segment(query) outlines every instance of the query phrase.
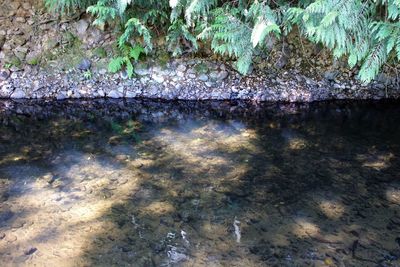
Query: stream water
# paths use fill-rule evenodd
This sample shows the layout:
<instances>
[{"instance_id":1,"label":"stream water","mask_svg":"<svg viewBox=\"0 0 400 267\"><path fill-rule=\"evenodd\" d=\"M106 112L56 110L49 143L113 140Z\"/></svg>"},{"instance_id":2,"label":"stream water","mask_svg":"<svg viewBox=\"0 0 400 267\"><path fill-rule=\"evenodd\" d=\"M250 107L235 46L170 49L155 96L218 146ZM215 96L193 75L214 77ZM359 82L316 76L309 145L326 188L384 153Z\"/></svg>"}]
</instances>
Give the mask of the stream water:
<instances>
[{"instance_id":1,"label":"stream water","mask_svg":"<svg viewBox=\"0 0 400 267\"><path fill-rule=\"evenodd\" d=\"M51 103L30 101L0 101L0 266L400 266L400 103L341 102L300 105L209 102L100 101L68 101Z\"/></svg>"}]
</instances>

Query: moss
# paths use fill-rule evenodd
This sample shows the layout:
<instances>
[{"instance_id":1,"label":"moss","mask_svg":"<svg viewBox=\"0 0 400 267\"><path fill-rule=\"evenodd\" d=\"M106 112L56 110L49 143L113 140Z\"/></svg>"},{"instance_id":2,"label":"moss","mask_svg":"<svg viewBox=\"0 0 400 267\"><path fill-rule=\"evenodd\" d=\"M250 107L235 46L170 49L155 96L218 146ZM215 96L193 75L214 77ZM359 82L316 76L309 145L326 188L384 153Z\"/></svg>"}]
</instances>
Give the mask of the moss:
<instances>
[{"instance_id":1,"label":"moss","mask_svg":"<svg viewBox=\"0 0 400 267\"><path fill-rule=\"evenodd\" d=\"M79 39L69 31L68 31L66 32L62 35L63 44L66 44L66 46L74 46L75 42Z\"/></svg>"},{"instance_id":2,"label":"moss","mask_svg":"<svg viewBox=\"0 0 400 267\"><path fill-rule=\"evenodd\" d=\"M40 57L39 56L35 56L35 57L30 58L26 60L26 63L30 65L38 65L40 60Z\"/></svg>"},{"instance_id":3,"label":"moss","mask_svg":"<svg viewBox=\"0 0 400 267\"><path fill-rule=\"evenodd\" d=\"M166 67L167 63L170 61L170 57L169 53L165 52L161 52L158 57L158 60L159 62L162 67Z\"/></svg>"},{"instance_id":4,"label":"moss","mask_svg":"<svg viewBox=\"0 0 400 267\"><path fill-rule=\"evenodd\" d=\"M20 67L22 63L20 59L17 56L13 55L11 56L4 61L10 65L17 67Z\"/></svg>"},{"instance_id":5,"label":"moss","mask_svg":"<svg viewBox=\"0 0 400 267\"><path fill-rule=\"evenodd\" d=\"M105 49L102 47L98 47L99 48L95 48L93 51L93 55L98 57L99 58L105 58L107 57L107 53Z\"/></svg>"}]
</instances>

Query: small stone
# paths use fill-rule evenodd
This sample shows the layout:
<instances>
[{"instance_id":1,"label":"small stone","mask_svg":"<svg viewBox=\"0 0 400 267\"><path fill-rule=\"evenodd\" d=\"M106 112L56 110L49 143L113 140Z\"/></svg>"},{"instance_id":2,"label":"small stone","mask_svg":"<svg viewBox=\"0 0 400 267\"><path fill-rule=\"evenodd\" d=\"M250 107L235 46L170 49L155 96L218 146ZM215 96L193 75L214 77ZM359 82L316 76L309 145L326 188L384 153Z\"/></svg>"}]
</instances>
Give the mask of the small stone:
<instances>
[{"instance_id":1,"label":"small stone","mask_svg":"<svg viewBox=\"0 0 400 267\"><path fill-rule=\"evenodd\" d=\"M120 75L121 79L125 79L124 80L128 78L129 77L127 72L128 71L124 70L120 72Z\"/></svg>"},{"instance_id":2,"label":"small stone","mask_svg":"<svg viewBox=\"0 0 400 267\"><path fill-rule=\"evenodd\" d=\"M37 250L37 248L35 247L30 247L24 250L24 252L25 255L30 255L36 252Z\"/></svg>"},{"instance_id":3,"label":"small stone","mask_svg":"<svg viewBox=\"0 0 400 267\"><path fill-rule=\"evenodd\" d=\"M124 88L125 87L121 86L117 88L118 93L121 95L123 95L124 91Z\"/></svg>"},{"instance_id":4,"label":"small stone","mask_svg":"<svg viewBox=\"0 0 400 267\"><path fill-rule=\"evenodd\" d=\"M165 80L164 79L161 75L153 74L152 77L157 83L161 83Z\"/></svg>"},{"instance_id":5,"label":"small stone","mask_svg":"<svg viewBox=\"0 0 400 267\"><path fill-rule=\"evenodd\" d=\"M287 65L288 61L288 57L284 56L286 55L281 55L275 64L275 66L277 69L281 69L285 67Z\"/></svg>"},{"instance_id":6,"label":"small stone","mask_svg":"<svg viewBox=\"0 0 400 267\"><path fill-rule=\"evenodd\" d=\"M218 74L217 78L220 82L221 81L227 78L229 74L227 71L220 71Z\"/></svg>"},{"instance_id":7,"label":"small stone","mask_svg":"<svg viewBox=\"0 0 400 267\"><path fill-rule=\"evenodd\" d=\"M335 89L344 89L344 85L343 85L336 83L333 85L334 90Z\"/></svg>"},{"instance_id":8,"label":"small stone","mask_svg":"<svg viewBox=\"0 0 400 267\"><path fill-rule=\"evenodd\" d=\"M86 71L90 69L91 68L91 64L90 60L89 60L85 58L86 59L84 59L79 63L77 67L79 70Z\"/></svg>"},{"instance_id":9,"label":"small stone","mask_svg":"<svg viewBox=\"0 0 400 267\"><path fill-rule=\"evenodd\" d=\"M132 91L128 91L125 93L125 97L128 98L133 98L137 96L137 93Z\"/></svg>"},{"instance_id":10,"label":"small stone","mask_svg":"<svg viewBox=\"0 0 400 267\"><path fill-rule=\"evenodd\" d=\"M118 91L117 90L114 90L110 91L107 95L107 97L112 98L118 98L122 97Z\"/></svg>"},{"instance_id":11,"label":"small stone","mask_svg":"<svg viewBox=\"0 0 400 267\"><path fill-rule=\"evenodd\" d=\"M186 70L186 66L182 64L180 64L177 68L176 70L182 72L184 72Z\"/></svg>"},{"instance_id":12,"label":"small stone","mask_svg":"<svg viewBox=\"0 0 400 267\"><path fill-rule=\"evenodd\" d=\"M215 71L211 72L209 76L211 80L215 80L214 81L218 79L219 75L219 72Z\"/></svg>"},{"instance_id":13,"label":"small stone","mask_svg":"<svg viewBox=\"0 0 400 267\"><path fill-rule=\"evenodd\" d=\"M57 95L56 99L58 100L62 100L67 98L65 94L61 92Z\"/></svg>"},{"instance_id":14,"label":"small stone","mask_svg":"<svg viewBox=\"0 0 400 267\"><path fill-rule=\"evenodd\" d=\"M16 89L11 95L11 98L18 99L26 98L26 95L24 91L20 89Z\"/></svg>"},{"instance_id":15,"label":"small stone","mask_svg":"<svg viewBox=\"0 0 400 267\"><path fill-rule=\"evenodd\" d=\"M338 75L340 73L336 70L332 70L330 71L326 71L324 74L324 78L329 81L334 81Z\"/></svg>"},{"instance_id":16,"label":"small stone","mask_svg":"<svg viewBox=\"0 0 400 267\"><path fill-rule=\"evenodd\" d=\"M213 85L213 83L211 82L205 82L205 85L208 87L212 87Z\"/></svg>"},{"instance_id":17,"label":"small stone","mask_svg":"<svg viewBox=\"0 0 400 267\"><path fill-rule=\"evenodd\" d=\"M1 71L0 72L0 80L4 80L3 81L8 79L10 75L10 71L8 70L3 70Z\"/></svg>"},{"instance_id":18,"label":"small stone","mask_svg":"<svg viewBox=\"0 0 400 267\"><path fill-rule=\"evenodd\" d=\"M199 80L204 82L208 81L208 76L205 74L201 74L198 78Z\"/></svg>"}]
</instances>

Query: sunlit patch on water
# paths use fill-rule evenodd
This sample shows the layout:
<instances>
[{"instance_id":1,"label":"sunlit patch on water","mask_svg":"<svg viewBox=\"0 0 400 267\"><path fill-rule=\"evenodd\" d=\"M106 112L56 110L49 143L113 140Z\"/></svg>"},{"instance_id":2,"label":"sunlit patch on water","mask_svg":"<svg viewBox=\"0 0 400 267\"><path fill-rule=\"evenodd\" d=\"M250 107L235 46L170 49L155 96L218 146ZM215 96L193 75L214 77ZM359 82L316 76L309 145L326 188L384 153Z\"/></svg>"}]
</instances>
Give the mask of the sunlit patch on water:
<instances>
[{"instance_id":1,"label":"sunlit patch on water","mask_svg":"<svg viewBox=\"0 0 400 267\"><path fill-rule=\"evenodd\" d=\"M391 188L387 189L386 194L386 196L387 200L394 204L400 205L400 186L396 188Z\"/></svg>"},{"instance_id":2,"label":"sunlit patch on water","mask_svg":"<svg viewBox=\"0 0 400 267\"><path fill-rule=\"evenodd\" d=\"M399 108L385 105L374 107L359 105L332 106L323 104L308 108L292 106L263 107L254 112L234 112L222 102L220 110L213 105L191 109L189 104L163 103L152 110L152 103L130 105L119 102L97 111L101 116L90 115L96 110L79 111L89 103L71 110L67 118L46 105L46 119L12 113L0 115L2 123L0 130L0 266L293 266L400 266L400 191L398 186L400 138ZM60 110L69 110L67 105Z\"/></svg>"},{"instance_id":3,"label":"sunlit patch on water","mask_svg":"<svg viewBox=\"0 0 400 267\"><path fill-rule=\"evenodd\" d=\"M345 211L345 208L343 204L338 201L332 200L322 200L319 205L319 206L321 210L328 218L333 219L340 219L343 215Z\"/></svg>"}]
</instances>

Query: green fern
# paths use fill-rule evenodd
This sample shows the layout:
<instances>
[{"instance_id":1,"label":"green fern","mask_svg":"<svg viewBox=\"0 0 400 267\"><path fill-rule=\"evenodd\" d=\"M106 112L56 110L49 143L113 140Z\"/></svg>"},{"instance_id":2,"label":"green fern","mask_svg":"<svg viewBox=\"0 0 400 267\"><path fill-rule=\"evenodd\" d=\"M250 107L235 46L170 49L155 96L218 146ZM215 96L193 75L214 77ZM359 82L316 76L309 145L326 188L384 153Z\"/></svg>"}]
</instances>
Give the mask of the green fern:
<instances>
[{"instance_id":1,"label":"green fern","mask_svg":"<svg viewBox=\"0 0 400 267\"><path fill-rule=\"evenodd\" d=\"M125 65L125 67L129 78L133 77L134 69L132 62L131 61L132 59L136 62L139 58L141 54L145 51L142 46L136 45L135 47L131 47L127 45L123 45L119 47L121 55L112 59L109 64L108 67L109 72L114 73L121 71Z\"/></svg>"},{"instance_id":2,"label":"green fern","mask_svg":"<svg viewBox=\"0 0 400 267\"><path fill-rule=\"evenodd\" d=\"M151 51L153 47L151 40L152 38L149 30L148 29L139 19L135 18L130 18L125 25L125 30L123 34L120 37L118 41L120 47L122 47L125 43L129 43L131 38L134 34L135 33L142 37L143 37L144 47L144 51L147 53Z\"/></svg>"},{"instance_id":3,"label":"green fern","mask_svg":"<svg viewBox=\"0 0 400 267\"><path fill-rule=\"evenodd\" d=\"M153 51L152 36L166 35L168 49L174 56L182 54L186 45L190 51L196 52L199 40L210 43L214 52L236 61L236 69L243 74L247 73L252 63L254 51L262 51L267 39L273 36L278 38L283 34L289 34L293 27L298 28L303 36L313 42L318 43L331 50L335 58L347 58L349 66L360 68L359 77L364 82L371 82L385 63L397 63L400 59L400 0L245 0L172 0L166 1L148 0L44 0L47 7L54 12L70 12L84 8L96 18L95 24L104 25L108 23L122 29L118 42L122 54L110 62L112 71L126 67L127 72L132 73L131 60L137 60L125 51L127 46L132 48L140 46L146 54Z\"/></svg>"},{"instance_id":4,"label":"green fern","mask_svg":"<svg viewBox=\"0 0 400 267\"><path fill-rule=\"evenodd\" d=\"M281 32L277 22L277 16L269 7L265 2L255 2L250 8L247 14L240 9L232 7L218 8L213 11L213 18L209 26L204 27L203 31L197 37L204 40L211 39L211 47L215 53L237 58L236 66L238 71L243 74L247 74L251 66L254 49L257 45L262 46L265 39L269 34L273 33L278 36Z\"/></svg>"},{"instance_id":5,"label":"green fern","mask_svg":"<svg viewBox=\"0 0 400 267\"><path fill-rule=\"evenodd\" d=\"M104 0L100 0L94 5L90 6L87 8L87 12L95 16L96 18L94 22L95 25L100 25L104 24L108 21L116 19L116 18L118 14L118 10L115 8L107 5L108 1Z\"/></svg>"},{"instance_id":6,"label":"green fern","mask_svg":"<svg viewBox=\"0 0 400 267\"><path fill-rule=\"evenodd\" d=\"M116 57L111 60L108 66L108 70L112 73L115 73L121 70L122 69L125 62L125 57L121 56L120 57Z\"/></svg>"},{"instance_id":7,"label":"green fern","mask_svg":"<svg viewBox=\"0 0 400 267\"><path fill-rule=\"evenodd\" d=\"M195 36L190 32L189 27L185 24L183 20L179 19L180 20L175 20L169 28L167 37L168 49L170 51L173 53L173 56L177 56L183 54L182 45L182 40L190 42L193 51L196 51L198 48L197 40Z\"/></svg>"},{"instance_id":8,"label":"green fern","mask_svg":"<svg viewBox=\"0 0 400 267\"><path fill-rule=\"evenodd\" d=\"M96 2L95 0L48 0L44 0L46 8L54 12L68 13L74 11L78 9L84 9L89 6Z\"/></svg>"}]
</instances>

